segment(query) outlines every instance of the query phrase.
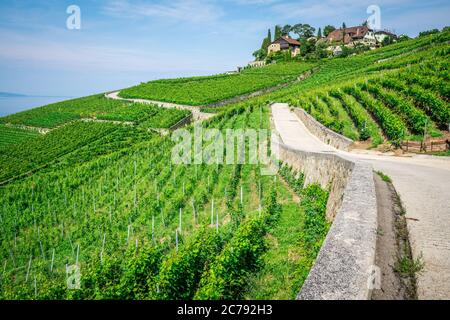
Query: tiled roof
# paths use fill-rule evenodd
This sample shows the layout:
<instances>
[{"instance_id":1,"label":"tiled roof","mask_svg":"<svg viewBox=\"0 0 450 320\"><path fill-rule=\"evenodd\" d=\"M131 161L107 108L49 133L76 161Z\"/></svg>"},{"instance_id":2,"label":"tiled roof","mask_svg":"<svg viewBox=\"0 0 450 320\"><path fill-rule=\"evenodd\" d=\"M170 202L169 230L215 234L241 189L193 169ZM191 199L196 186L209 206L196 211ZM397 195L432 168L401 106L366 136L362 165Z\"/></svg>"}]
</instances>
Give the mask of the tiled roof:
<instances>
[{"instance_id":1,"label":"tiled roof","mask_svg":"<svg viewBox=\"0 0 450 320\"><path fill-rule=\"evenodd\" d=\"M356 27L345 28L345 32L343 32L343 28L332 31L327 37L327 40L332 41L342 41L342 37L344 33L345 35L344 41L346 42L352 39L359 39L364 37L370 29L366 26L354 26Z\"/></svg>"},{"instance_id":2,"label":"tiled roof","mask_svg":"<svg viewBox=\"0 0 450 320\"><path fill-rule=\"evenodd\" d=\"M300 42L292 38L285 36L280 37L282 38L289 43L293 45L300 45Z\"/></svg>"}]
</instances>

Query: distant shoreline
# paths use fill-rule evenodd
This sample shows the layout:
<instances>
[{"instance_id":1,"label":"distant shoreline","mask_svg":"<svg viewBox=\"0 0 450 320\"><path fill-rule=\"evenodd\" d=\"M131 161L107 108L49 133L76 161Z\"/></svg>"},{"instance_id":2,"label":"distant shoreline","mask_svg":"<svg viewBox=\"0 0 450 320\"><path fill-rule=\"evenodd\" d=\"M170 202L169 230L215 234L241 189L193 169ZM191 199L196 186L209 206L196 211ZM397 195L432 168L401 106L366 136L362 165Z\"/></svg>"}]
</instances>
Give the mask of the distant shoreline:
<instances>
[{"instance_id":1,"label":"distant shoreline","mask_svg":"<svg viewBox=\"0 0 450 320\"><path fill-rule=\"evenodd\" d=\"M31 95L15 93L4 92L0 92L0 98L59 98L57 99L62 98L72 99L74 97L66 96L62 96L44 95Z\"/></svg>"},{"instance_id":2,"label":"distant shoreline","mask_svg":"<svg viewBox=\"0 0 450 320\"><path fill-rule=\"evenodd\" d=\"M19 95L11 96L0 95L0 117L2 117L13 114L30 109L66 100L73 99L73 97L53 96L37 96L25 95L17 96Z\"/></svg>"}]
</instances>

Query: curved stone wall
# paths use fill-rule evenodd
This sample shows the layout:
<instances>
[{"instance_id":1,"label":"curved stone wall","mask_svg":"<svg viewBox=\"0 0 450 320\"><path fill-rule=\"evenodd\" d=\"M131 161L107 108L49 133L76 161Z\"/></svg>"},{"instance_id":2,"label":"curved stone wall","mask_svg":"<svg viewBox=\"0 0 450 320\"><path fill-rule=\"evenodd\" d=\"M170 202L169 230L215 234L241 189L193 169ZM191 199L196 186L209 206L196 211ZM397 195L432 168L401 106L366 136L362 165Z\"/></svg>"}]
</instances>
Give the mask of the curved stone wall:
<instances>
[{"instance_id":1,"label":"curved stone wall","mask_svg":"<svg viewBox=\"0 0 450 320\"><path fill-rule=\"evenodd\" d=\"M305 174L305 184L319 183L324 187L330 186L330 195L327 206L327 217L332 224L315 262L297 298L307 300L334 299L339 300L370 299L371 295L370 281L373 275L376 247L377 213L377 207L375 187L372 166L360 162L356 162L334 154L326 153L306 152L290 148L279 141L272 141L279 145L279 159Z\"/></svg>"},{"instance_id":2,"label":"curved stone wall","mask_svg":"<svg viewBox=\"0 0 450 320\"><path fill-rule=\"evenodd\" d=\"M293 111L300 119L308 129L311 132L317 137L325 143L330 145L338 149L343 150L348 150L348 148L354 141L350 139L329 129L315 119L304 110L300 108L294 108Z\"/></svg>"}]
</instances>

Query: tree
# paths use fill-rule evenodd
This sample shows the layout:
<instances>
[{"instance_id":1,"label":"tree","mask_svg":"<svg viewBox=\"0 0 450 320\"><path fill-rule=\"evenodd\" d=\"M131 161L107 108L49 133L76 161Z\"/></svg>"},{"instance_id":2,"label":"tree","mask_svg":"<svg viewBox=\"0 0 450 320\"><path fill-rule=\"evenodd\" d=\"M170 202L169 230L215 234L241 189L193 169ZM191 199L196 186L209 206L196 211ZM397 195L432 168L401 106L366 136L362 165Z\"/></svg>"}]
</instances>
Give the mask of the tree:
<instances>
[{"instance_id":1,"label":"tree","mask_svg":"<svg viewBox=\"0 0 450 320\"><path fill-rule=\"evenodd\" d=\"M281 26L277 25L276 24L275 29L274 38L275 40L281 37L282 33Z\"/></svg>"},{"instance_id":2,"label":"tree","mask_svg":"<svg viewBox=\"0 0 450 320\"><path fill-rule=\"evenodd\" d=\"M264 38L264 40L263 41L260 49L266 51L267 51L269 46L271 43L268 38Z\"/></svg>"},{"instance_id":3,"label":"tree","mask_svg":"<svg viewBox=\"0 0 450 320\"><path fill-rule=\"evenodd\" d=\"M318 30L317 37L318 39L322 38L322 32L320 26Z\"/></svg>"},{"instance_id":4,"label":"tree","mask_svg":"<svg viewBox=\"0 0 450 320\"><path fill-rule=\"evenodd\" d=\"M439 30L437 29L434 29L425 31L419 33L419 37L427 36L428 35L435 34L439 33Z\"/></svg>"},{"instance_id":5,"label":"tree","mask_svg":"<svg viewBox=\"0 0 450 320\"><path fill-rule=\"evenodd\" d=\"M300 41L300 51L302 56L305 56L310 54L314 52L315 50L315 42L313 41L308 41L307 38L301 38Z\"/></svg>"},{"instance_id":6,"label":"tree","mask_svg":"<svg viewBox=\"0 0 450 320\"><path fill-rule=\"evenodd\" d=\"M268 32L267 39L268 37L270 44L273 40L272 41L271 31L269 27Z\"/></svg>"},{"instance_id":7,"label":"tree","mask_svg":"<svg viewBox=\"0 0 450 320\"><path fill-rule=\"evenodd\" d=\"M283 36L285 35L289 35L289 31L290 33L292 29L292 26L288 24L286 25L282 28L281 32Z\"/></svg>"},{"instance_id":8,"label":"tree","mask_svg":"<svg viewBox=\"0 0 450 320\"><path fill-rule=\"evenodd\" d=\"M317 59L321 59L326 58L328 57L327 46L325 43L321 43L317 45L316 46L315 51L315 55Z\"/></svg>"},{"instance_id":9,"label":"tree","mask_svg":"<svg viewBox=\"0 0 450 320\"><path fill-rule=\"evenodd\" d=\"M330 25L326 25L324 28L323 35L326 37L332 32L337 29L334 26Z\"/></svg>"},{"instance_id":10,"label":"tree","mask_svg":"<svg viewBox=\"0 0 450 320\"><path fill-rule=\"evenodd\" d=\"M399 36L397 40L399 42L408 40L411 38L407 35L403 34Z\"/></svg>"},{"instance_id":11,"label":"tree","mask_svg":"<svg viewBox=\"0 0 450 320\"><path fill-rule=\"evenodd\" d=\"M343 22L342 27L342 44L345 44L346 26L345 22Z\"/></svg>"},{"instance_id":12,"label":"tree","mask_svg":"<svg viewBox=\"0 0 450 320\"><path fill-rule=\"evenodd\" d=\"M381 46L384 46L389 45L393 43L393 38L389 36L385 36L387 37L384 37L381 44L383 45Z\"/></svg>"},{"instance_id":13,"label":"tree","mask_svg":"<svg viewBox=\"0 0 450 320\"><path fill-rule=\"evenodd\" d=\"M256 60L260 61L264 59L267 55L267 51L262 49L259 49L257 50L252 54L255 58Z\"/></svg>"},{"instance_id":14,"label":"tree","mask_svg":"<svg viewBox=\"0 0 450 320\"><path fill-rule=\"evenodd\" d=\"M292 27L292 32L293 32L298 35L299 39L304 38L308 38L313 36L315 32L315 28L311 27L309 24L297 24Z\"/></svg>"}]
</instances>

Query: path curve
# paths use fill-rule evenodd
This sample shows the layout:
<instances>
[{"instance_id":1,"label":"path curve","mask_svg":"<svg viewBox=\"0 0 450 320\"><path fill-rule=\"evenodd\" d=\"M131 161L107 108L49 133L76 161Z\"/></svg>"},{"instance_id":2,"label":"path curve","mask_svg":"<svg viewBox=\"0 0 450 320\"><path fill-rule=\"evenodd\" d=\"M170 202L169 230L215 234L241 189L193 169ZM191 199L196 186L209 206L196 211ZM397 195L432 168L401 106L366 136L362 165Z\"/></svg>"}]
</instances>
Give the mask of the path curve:
<instances>
[{"instance_id":1,"label":"path curve","mask_svg":"<svg viewBox=\"0 0 450 320\"><path fill-rule=\"evenodd\" d=\"M105 94L105 97L110 99L127 101L130 102L156 105L163 108L174 109L172 108L183 110L188 110L192 112L194 121L202 121L210 118L214 116L214 114L210 113L201 112L200 107L184 105L177 104L158 101L149 100L145 99L131 99L123 98L119 96L120 91L117 91Z\"/></svg>"},{"instance_id":2,"label":"path curve","mask_svg":"<svg viewBox=\"0 0 450 320\"><path fill-rule=\"evenodd\" d=\"M273 104L272 109L272 115L275 127L284 143L293 148L306 151L334 153L344 157L365 162L371 164L376 171L381 171L392 178L394 187L401 198L405 210L412 252L414 258L422 257L425 264L422 274L418 276L417 283L418 299L450 299L450 159L427 156L396 157L368 151L356 151L348 152L336 149L324 143L311 133L294 113L289 110L288 104Z\"/></svg>"}]
</instances>

